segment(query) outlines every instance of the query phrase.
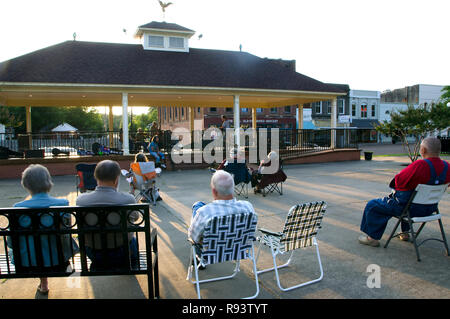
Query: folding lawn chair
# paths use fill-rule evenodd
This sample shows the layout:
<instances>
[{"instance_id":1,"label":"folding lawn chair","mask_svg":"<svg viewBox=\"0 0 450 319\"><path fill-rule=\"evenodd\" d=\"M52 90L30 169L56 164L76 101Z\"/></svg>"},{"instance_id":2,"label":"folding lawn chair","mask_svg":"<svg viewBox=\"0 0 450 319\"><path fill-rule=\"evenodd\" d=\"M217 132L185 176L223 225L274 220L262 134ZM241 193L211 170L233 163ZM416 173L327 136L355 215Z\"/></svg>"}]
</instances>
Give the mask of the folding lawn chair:
<instances>
[{"instance_id":1,"label":"folding lawn chair","mask_svg":"<svg viewBox=\"0 0 450 319\"><path fill-rule=\"evenodd\" d=\"M138 202L144 198L148 202L150 202L156 205L156 200L159 195L156 186L156 179L155 181L157 175L154 162L151 161L147 162L141 162L131 163L130 167L132 175L132 182L135 189L140 192L135 196L136 201Z\"/></svg>"},{"instance_id":2,"label":"folding lawn chair","mask_svg":"<svg viewBox=\"0 0 450 319\"><path fill-rule=\"evenodd\" d=\"M283 195L283 182L288 178L282 169L282 162L280 159L279 164L279 168L276 173L270 174L262 174L262 177L259 184L260 186L261 192L263 197L270 193L276 192L280 195Z\"/></svg>"},{"instance_id":3,"label":"folding lawn chair","mask_svg":"<svg viewBox=\"0 0 450 319\"><path fill-rule=\"evenodd\" d=\"M256 287L256 294L245 299L252 299L258 297L259 291L258 274L256 270L256 261L254 257L254 249L253 242L255 239L255 235L257 220L257 215L250 213L242 213L216 217L211 219L204 230L202 247L191 242L192 245L187 277L186 279L196 285L198 299L201 299L200 288L200 284L233 278L240 270L240 260L250 259L253 263L253 272L255 277ZM204 266L214 264L232 261L236 262L235 268L233 274L226 276L200 280L198 272L199 266L197 256L196 249L201 251L200 263ZM192 272L194 272L195 280L191 280Z\"/></svg>"},{"instance_id":4,"label":"folding lawn chair","mask_svg":"<svg viewBox=\"0 0 450 319\"><path fill-rule=\"evenodd\" d=\"M275 274L279 288L283 291L287 291L321 281L323 277L323 270L320 257L318 245L316 238L318 229L321 228L321 224L326 208L326 202L320 201L293 206L290 210L286 218L285 224L282 232L275 232L261 228L257 229L263 234L256 239L260 242L257 256L257 260L262 246L263 245L270 247L273 260L274 267L258 271L258 274L270 271L275 270ZM315 246L320 270L320 276L316 279L289 287L285 288L281 285L278 270L289 265L292 259L293 254L295 250L308 247ZM276 260L277 255L281 255L290 252L289 259L285 264L278 266Z\"/></svg>"},{"instance_id":5,"label":"folding lawn chair","mask_svg":"<svg viewBox=\"0 0 450 319\"><path fill-rule=\"evenodd\" d=\"M417 260L421 261L418 248L420 246L427 241L431 240L435 240L443 243L446 250L447 256L449 256L449 249L444 230L439 210L437 206L443 195L446 191L449 185L448 182L447 184L433 185L419 184L413 192L407 204L399 217L395 216L398 220L391 234L384 247L386 248L393 237L399 236L401 234L394 235L400 223L403 221L408 223L410 227L409 232L411 236L417 256ZM441 232L442 240L435 238L429 238L422 241L421 243L417 244L417 238L424 227L426 223L431 221L438 221ZM412 204L432 205L436 203L436 211L429 216L423 217L410 217L410 209ZM417 232L414 231L413 226L414 223L422 223Z\"/></svg>"},{"instance_id":6,"label":"folding lawn chair","mask_svg":"<svg viewBox=\"0 0 450 319\"><path fill-rule=\"evenodd\" d=\"M229 162L223 169L231 174L232 174L234 180L235 186L234 190L236 195L239 196L241 195L248 199L248 185L251 180L251 176L245 163Z\"/></svg>"},{"instance_id":7,"label":"folding lawn chair","mask_svg":"<svg viewBox=\"0 0 450 319\"><path fill-rule=\"evenodd\" d=\"M96 189L97 183L96 179L94 177L94 171L96 167L97 164L90 164L80 163L75 166L77 174L76 176L77 180L76 183L77 193L77 197L79 192L82 193L87 192L85 191L89 190L91 191Z\"/></svg>"}]
</instances>

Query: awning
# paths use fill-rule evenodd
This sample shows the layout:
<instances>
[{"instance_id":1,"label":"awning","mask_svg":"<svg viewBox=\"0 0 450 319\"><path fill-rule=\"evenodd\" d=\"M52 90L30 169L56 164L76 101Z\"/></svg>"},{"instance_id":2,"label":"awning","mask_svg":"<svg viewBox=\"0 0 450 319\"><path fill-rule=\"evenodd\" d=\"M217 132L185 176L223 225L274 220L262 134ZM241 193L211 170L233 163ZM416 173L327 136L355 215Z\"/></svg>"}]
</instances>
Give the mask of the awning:
<instances>
[{"instance_id":1,"label":"awning","mask_svg":"<svg viewBox=\"0 0 450 319\"><path fill-rule=\"evenodd\" d=\"M351 127L354 127L362 129L373 129L378 125L381 123L376 119L352 119Z\"/></svg>"}]
</instances>

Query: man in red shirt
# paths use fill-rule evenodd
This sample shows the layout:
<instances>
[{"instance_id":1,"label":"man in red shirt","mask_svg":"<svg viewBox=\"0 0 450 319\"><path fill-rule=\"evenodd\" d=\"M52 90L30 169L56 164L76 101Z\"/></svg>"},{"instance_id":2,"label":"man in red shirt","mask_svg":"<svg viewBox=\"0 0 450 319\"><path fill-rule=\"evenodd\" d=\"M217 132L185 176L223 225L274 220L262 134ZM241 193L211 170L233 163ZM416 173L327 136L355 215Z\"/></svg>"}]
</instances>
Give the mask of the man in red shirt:
<instances>
[{"instance_id":1,"label":"man in red shirt","mask_svg":"<svg viewBox=\"0 0 450 319\"><path fill-rule=\"evenodd\" d=\"M441 145L440 140L434 137L428 137L423 140L420 146L420 154L423 159L415 161L398 173L388 186L396 190L386 197L372 200L368 202L364 210L360 230L366 234L359 236L359 242L362 244L377 247L380 245L379 241L384 233L387 223L392 216L400 216L402 211L415 188L420 184L426 184L430 185L445 184L450 182L450 174L449 163L440 159L439 156L441 149ZM413 204L411 208L411 217L418 217L428 216L435 211L437 205L423 205ZM403 233L398 237L402 240L410 240L407 231L409 231L409 225L402 222L401 227Z\"/></svg>"}]
</instances>

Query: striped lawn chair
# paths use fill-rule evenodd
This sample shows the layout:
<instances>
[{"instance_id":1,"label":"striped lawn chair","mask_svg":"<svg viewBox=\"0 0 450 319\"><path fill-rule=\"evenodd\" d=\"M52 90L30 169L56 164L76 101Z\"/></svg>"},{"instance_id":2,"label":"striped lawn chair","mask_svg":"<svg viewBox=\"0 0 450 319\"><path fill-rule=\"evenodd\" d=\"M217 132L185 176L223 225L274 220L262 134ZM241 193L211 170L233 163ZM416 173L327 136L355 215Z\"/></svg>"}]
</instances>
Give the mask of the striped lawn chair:
<instances>
[{"instance_id":1,"label":"striped lawn chair","mask_svg":"<svg viewBox=\"0 0 450 319\"><path fill-rule=\"evenodd\" d=\"M275 232L264 229L258 229L262 234L256 238L260 243L257 256L257 260L262 246L263 245L270 247L273 260L274 267L258 271L258 274L274 270L279 288L283 291L287 291L317 282L323 279L323 271L318 246L316 239L317 232L320 227L326 208L326 201L307 203L293 206L290 210L286 218L284 228L282 232ZM320 270L320 277L316 279L289 287L285 288L281 286L278 270L289 265L295 250L308 247L315 246ZM289 260L284 264L278 267L276 260L277 255L281 255L290 252Z\"/></svg>"},{"instance_id":2,"label":"striped lawn chair","mask_svg":"<svg viewBox=\"0 0 450 319\"><path fill-rule=\"evenodd\" d=\"M259 293L258 275L256 269L256 260L254 257L254 244L257 220L257 215L250 213L242 213L223 216L212 218L208 223L204 231L203 238L203 244L200 246L191 242L192 245L187 277L186 279L196 285L198 299L201 299L200 288L200 284L210 282L233 278L239 272L241 260L250 259L253 264L253 272L255 276L256 288L256 293L251 296L244 299L252 299L257 297ZM232 261L236 262L234 271L231 275L200 280L198 272L198 261L196 257L201 256L200 261L202 266ZM195 280L192 279L192 272L194 272Z\"/></svg>"}]
</instances>

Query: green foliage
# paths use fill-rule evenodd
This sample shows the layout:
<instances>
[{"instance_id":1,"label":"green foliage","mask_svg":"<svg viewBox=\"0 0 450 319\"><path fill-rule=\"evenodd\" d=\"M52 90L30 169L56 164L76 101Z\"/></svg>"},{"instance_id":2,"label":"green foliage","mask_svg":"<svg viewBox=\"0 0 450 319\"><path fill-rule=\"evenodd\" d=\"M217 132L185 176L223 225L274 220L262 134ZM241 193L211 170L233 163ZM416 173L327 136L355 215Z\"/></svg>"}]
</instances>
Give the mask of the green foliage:
<instances>
[{"instance_id":1,"label":"green foliage","mask_svg":"<svg viewBox=\"0 0 450 319\"><path fill-rule=\"evenodd\" d=\"M104 129L103 121L101 115L96 110L85 107L32 107L31 112L32 132L49 131L58 125L65 122L75 127L80 131L103 131ZM10 112L15 118L20 119L20 124L15 132L22 133L26 131L25 114L25 107L17 107L15 108L11 108Z\"/></svg>"},{"instance_id":2,"label":"green foliage","mask_svg":"<svg viewBox=\"0 0 450 319\"><path fill-rule=\"evenodd\" d=\"M391 122L384 121L383 123L376 127L376 130L381 133L393 137L397 137L401 139L411 161L414 162L419 157L419 152L420 144L424 137L436 130L441 130L446 128L450 122L450 109L443 102L430 108L420 107L415 108L410 104L406 110L395 111L391 112ZM408 136L412 136L414 139L414 143L409 143Z\"/></svg>"},{"instance_id":3,"label":"green foliage","mask_svg":"<svg viewBox=\"0 0 450 319\"><path fill-rule=\"evenodd\" d=\"M441 99L444 105L446 106L450 101L450 86L445 86L442 90L442 92L444 92L441 97Z\"/></svg>"},{"instance_id":4,"label":"green foliage","mask_svg":"<svg viewBox=\"0 0 450 319\"><path fill-rule=\"evenodd\" d=\"M157 108L153 107L152 106L146 114L144 114L138 115L133 117L133 128L131 128L131 122L130 124L130 128L134 131L138 129L138 128L142 128L144 130L148 130L151 123L155 121L157 122L158 118Z\"/></svg>"},{"instance_id":5,"label":"green foliage","mask_svg":"<svg viewBox=\"0 0 450 319\"><path fill-rule=\"evenodd\" d=\"M17 127L21 126L23 122L20 115L16 115L10 112L10 110L6 107L0 106L0 124L2 124L6 126L7 127Z\"/></svg>"}]
</instances>

